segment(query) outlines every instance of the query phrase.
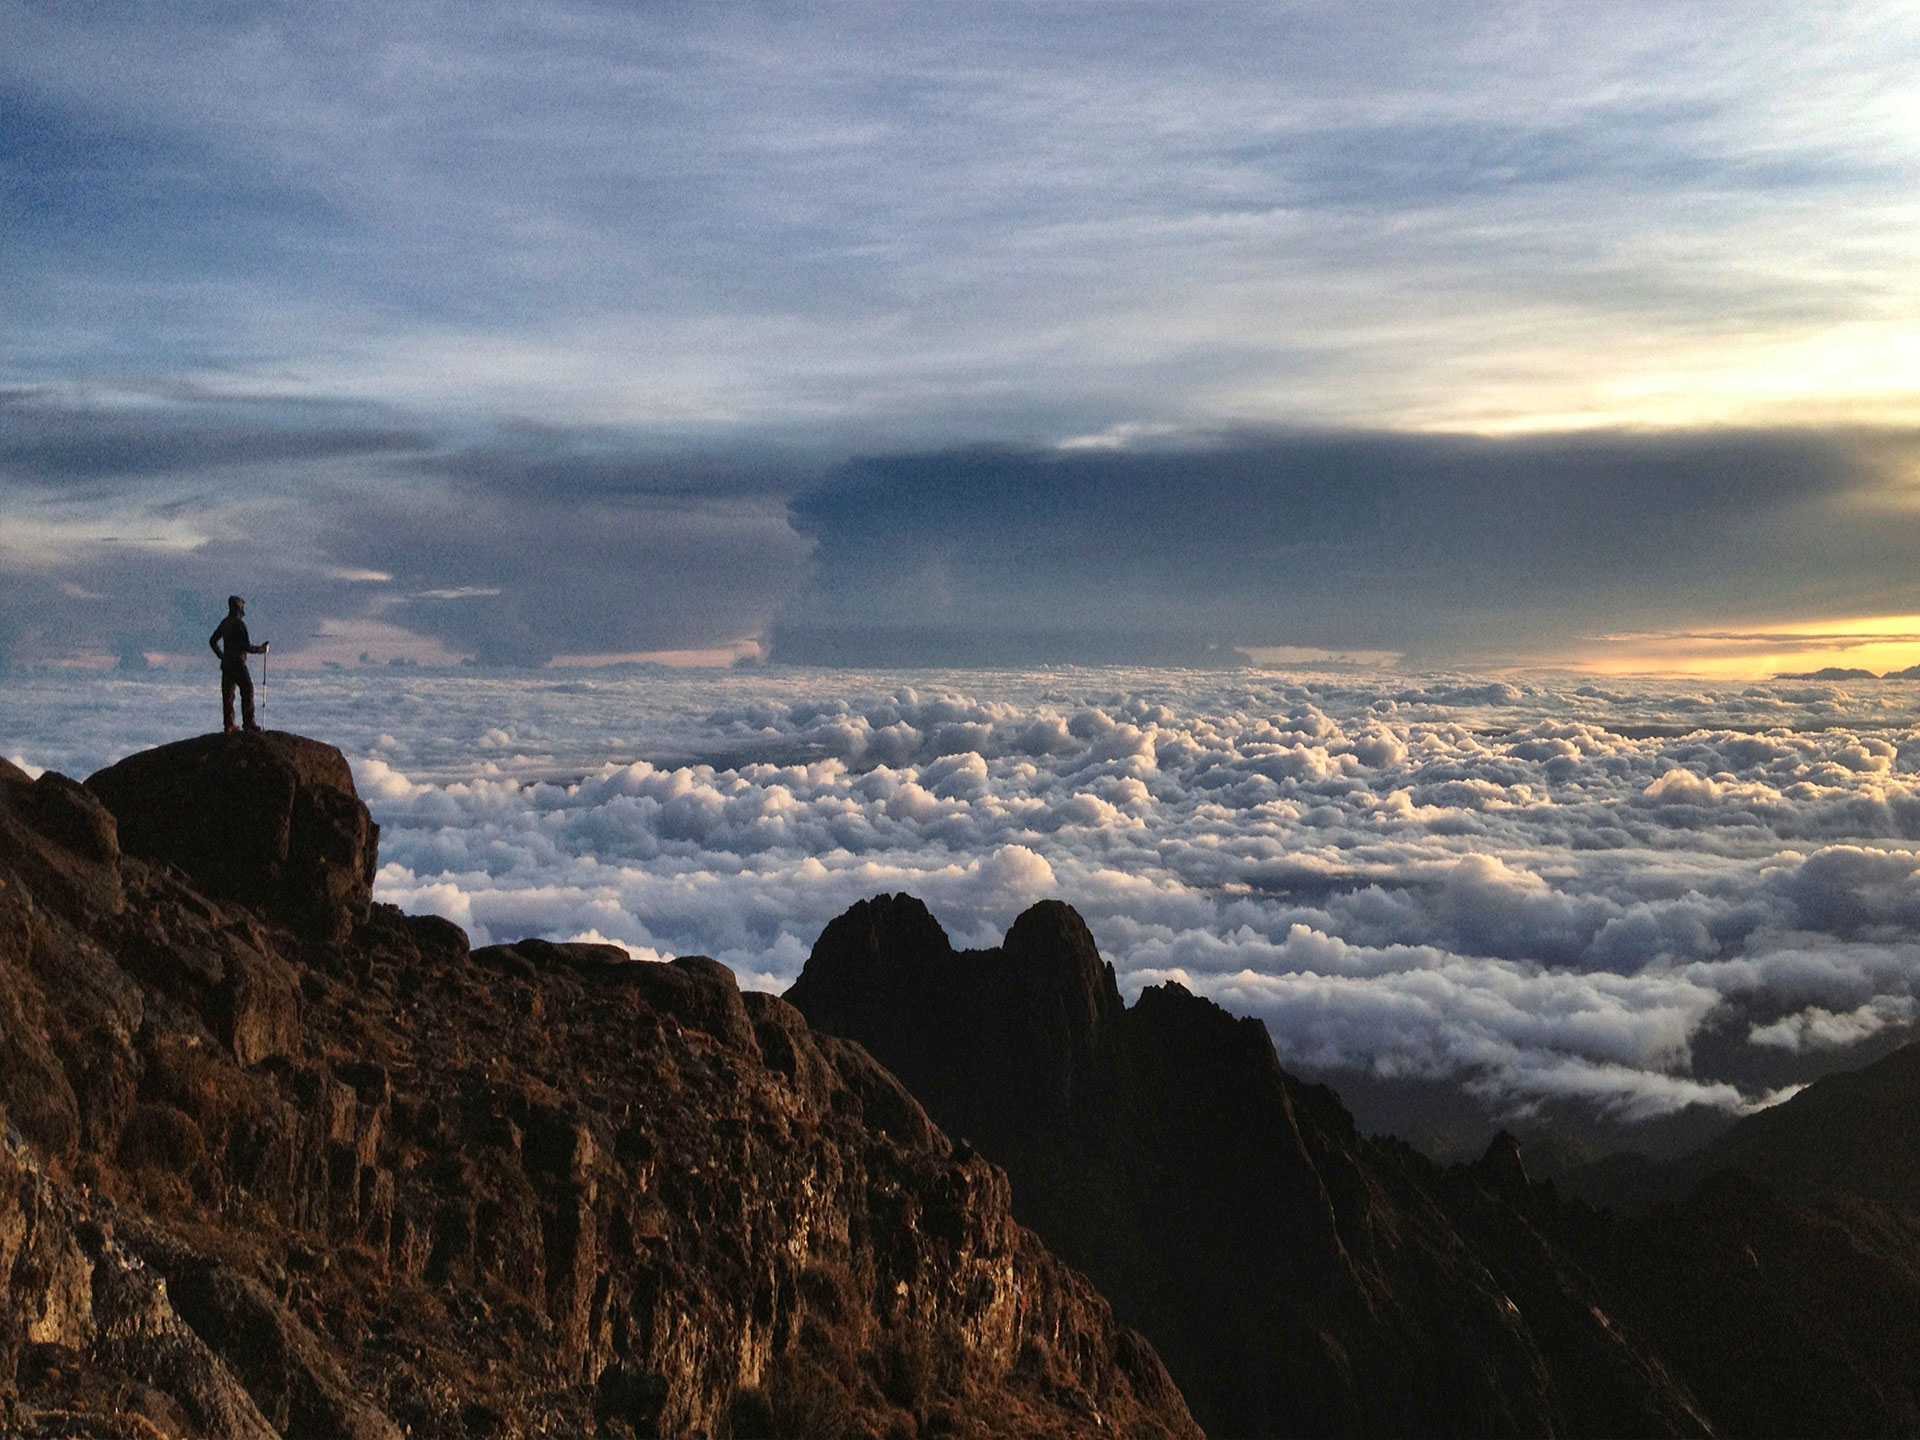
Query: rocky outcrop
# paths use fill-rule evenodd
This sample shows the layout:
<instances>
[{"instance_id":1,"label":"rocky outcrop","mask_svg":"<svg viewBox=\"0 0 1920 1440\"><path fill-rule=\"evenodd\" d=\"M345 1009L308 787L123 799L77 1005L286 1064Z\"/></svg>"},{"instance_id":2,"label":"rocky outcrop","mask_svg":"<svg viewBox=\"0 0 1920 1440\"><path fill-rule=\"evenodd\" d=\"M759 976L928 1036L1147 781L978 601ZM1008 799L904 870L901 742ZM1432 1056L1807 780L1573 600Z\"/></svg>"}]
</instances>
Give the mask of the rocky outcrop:
<instances>
[{"instance_id":1,"label":"rocky outcrop","mask_svg":"<svg viewBox=\"0 0 1920 1440\"><path fill-rule=\"evenodd\" d=\"M86 787L101 799L117 823L118 843L130 854L177 867L203 895L248 906L316 939L342 941L368 912L379 830L357 796L346 759L333 747L283 732L239 732L207 735L137 753L89 778Z\"/></svg>"},{"instance_id":2,"label":"rocky outcrop","mask_svg":"<svg viewBox=\"0 0 1920 1440\"><path fill-rule=\"evenodd\" d=\"M1440 1169L1395 1142L1360 1138L1335 1096L1284 1074L1262 1029L1172 985L1149 988L1128 1010L1078 917L1055 903L1026 912L997 949L958 954L917 900L884 896L855 907L826 930L789 998L820 1029L858 1038L901 1076L939 1122L1009 1168L1017 1215L1100 1285L1120 1314L1153 1339L1202 1422L1219 1434L1561 1434L1912 1435L1920 1432L1920 1086L1920 1045L1905 1048L1858 1072L1827 1077L1675 1165L1641 1167L1633 1188L1662 1202L1604 1214L1530 1180L1517 1143L1503 1134L1476 1164Z\"/></svg>"},{"instance_id":3,"label":"rocky outcrop","mask_svg":"<svg viewBox=\"0 0 1920 1440\"><path fill-rule=\"evenodd\" d=\"M610 948L529 942L472 952L457 927L368 902L374 833L338 753L293 736L214 736L130 758L86 784L0 771L0 1100L11 1132L0 1165L0 1429L22 1434L336 1437L570 1435L1197 1435L1155 1351L1013 1217L1005 1171L941 1133L912 1096L856 1043L817 1034L790 1005L739 990L727 968L699 958L643 965Z\"/></svg>"},{"instance_id":4,"label":"rocky outcrop","mask_svg":"<svg viewBox=\"0 0 1920 1440\"><path fill-rule=\"evenodd\" d=\"M1528 1184L1516 1151L1498 1144L1482 1164L1445 1173L1403 1147L1363 1140L1334 1094L1284 1073L1264 1029L1172 984L1149 988L1129 1010L1078 915L1054 901L1023 913L998 949L958 953L919 901L892 895L857 905L824 932L787 999L819 1030L858 1039L920 1098L935 1121L1008 1168L1017 1216L1100 1286L1122 1317L1151 1337L1205 1428L1217 1434L1687 1434L1710 1428L1692 1394L1624 1324L1559 1232L1568 1224L1554 1196Z\"/></svg>"}]
</instances>

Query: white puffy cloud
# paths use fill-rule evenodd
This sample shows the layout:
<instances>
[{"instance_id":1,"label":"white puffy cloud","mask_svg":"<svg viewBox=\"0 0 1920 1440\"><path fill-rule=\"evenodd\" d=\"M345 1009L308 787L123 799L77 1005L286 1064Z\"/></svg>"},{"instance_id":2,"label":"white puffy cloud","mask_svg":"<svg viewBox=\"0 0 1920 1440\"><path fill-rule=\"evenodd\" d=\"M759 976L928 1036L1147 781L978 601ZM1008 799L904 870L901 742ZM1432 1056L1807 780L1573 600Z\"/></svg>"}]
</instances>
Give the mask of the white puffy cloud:
<instances>
[{"instance_id":1,"label":"white puffy cloud","mask_svg":"<svg viewBox=\"0 0 1920 1440\"><path fill-rule=\"evenodd\" d=\"M790 984L823 925L858 898L901 889L923 897L960 945L992 945L1028 903L1058 895L1082 911L1128 992L1172 978L1266 1024L1290 1065L1461 1084L1507 1113L1571 1099L1628 1120L1699 1104L1740 1112L1780 1094L1764 1066L1832 1054L1911 1024L1920 975L1920 689L1909 683L1753 686L1711 694L1674 686L1264 673L1088 670L895 675L780 670L296 676L277 683L273 722L340 743L384 832L376 894L409 910L447 914L482 943L533 934L614 942L643 957L707 952L762 989ZM77 774L211 720L213 688L172 679L24 673L0 696L0 739L28 762ZM1701 1037L1734 1033L1754 1063L1736 1075Z\"/></svg>"},{"instance_id":2,"label":"white puffy cloud","mask_svg":"<svg viewBox=\"0 0 1920 1440\"><path fill-rule=\"evenodd\" d=\"M1914 1010L1913 996L1884 996L1841 1015L1815 1005L1768 1025L1753 1027L1749 1035L1750 1043L1794 1051L1842 1048L1877 1034L1891 1025L1912 1020Z\"/></svg>"}]
</instances>

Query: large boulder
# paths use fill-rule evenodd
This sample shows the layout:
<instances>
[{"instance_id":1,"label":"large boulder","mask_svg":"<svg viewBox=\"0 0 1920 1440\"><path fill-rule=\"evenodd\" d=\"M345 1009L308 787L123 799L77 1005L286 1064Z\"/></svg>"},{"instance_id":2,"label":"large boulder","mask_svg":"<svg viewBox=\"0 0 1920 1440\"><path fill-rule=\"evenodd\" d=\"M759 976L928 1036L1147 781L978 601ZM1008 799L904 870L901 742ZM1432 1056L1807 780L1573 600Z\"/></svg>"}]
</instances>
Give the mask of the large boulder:
<instances>
[{"instance_id":1,"label":"large boulder","mask_svg":"<svg viewBox=\"0 0 1920 1440\"><path fill-rule=\"evenodd\" d=\"M206 735L133 754L85 782L117 819L119 846L128 854L176 865L207 895L254 907L316 940L342 940L368 912L379 829L358 797L349 766L339 749L285 732L233 732Z\"/></svg>"}]
</instances>

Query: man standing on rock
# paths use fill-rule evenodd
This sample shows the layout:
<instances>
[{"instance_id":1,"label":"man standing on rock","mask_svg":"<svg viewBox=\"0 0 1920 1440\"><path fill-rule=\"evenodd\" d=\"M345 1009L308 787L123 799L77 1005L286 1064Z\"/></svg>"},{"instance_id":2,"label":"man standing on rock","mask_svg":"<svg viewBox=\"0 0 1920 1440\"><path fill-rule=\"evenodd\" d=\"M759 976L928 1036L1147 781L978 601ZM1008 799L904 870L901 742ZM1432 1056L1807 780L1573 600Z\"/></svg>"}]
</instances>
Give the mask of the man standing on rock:
<instances>
[{"instance_id":1,"label":"man standing on rock","mask_svg":"<svg viewBox=\"0 0 1920 1440\"><path fill-rule=\"evenodd\" d=\"M209 645L221 661L221 683L224 731L234 732L234 696L237 688L240 696L244 728L249 731L259 730L254 713L253 687L246 661L247 654L267 652L270 642L252 645L244 619L244 600L235 594L228 599L228 614L209 637Z\"/></svg>"}]
</instances>

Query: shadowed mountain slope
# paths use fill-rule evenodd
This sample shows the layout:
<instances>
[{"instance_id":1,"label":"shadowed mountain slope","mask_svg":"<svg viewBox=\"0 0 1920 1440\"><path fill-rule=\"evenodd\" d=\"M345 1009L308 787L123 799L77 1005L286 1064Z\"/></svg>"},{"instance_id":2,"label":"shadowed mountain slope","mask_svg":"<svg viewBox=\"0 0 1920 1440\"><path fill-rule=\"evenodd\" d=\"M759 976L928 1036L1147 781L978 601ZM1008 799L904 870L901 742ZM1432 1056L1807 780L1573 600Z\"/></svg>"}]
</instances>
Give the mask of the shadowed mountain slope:
<instances>
[{"instance_id":1,"label":"shadowed mountain slope","mask_svg":"<svg viewBox=\"0 0 1920 1440\"><path fill-rule=\"evenodd\" d=\"M1920 1046L1909 1045L1858 1071L1826 1076L1785 1103L1750 1116L1704 1150L1642 1178L1641 1192L1665 1194L1665 1201L1599 1226L1589 1259L1620 1309L1690 1383L1723 1432L1755 1436L1920 1434L1920 1088Z\"/></svg>"},{"instance_id":2,"label":"shadowed mountain slope","mask_svg":"<svg viewBox=\"0 0 1920 1440\"><path fill-rule=\"evenodd\" d=\"M1741 1170L1786 1196L1806 1200L1831 1192L1847 1193L1891 1207L1912 1209L1920 1205L1920 1043L1906 1045L1863 1069L1823 1077L1784 1103L1750 1116L1688 1163L1695 1172L1723 1168Z\"/></svg>"},{"instance_id":3,"label":"shadowed mountain slope","mask_svg":"<svg viewBox=\"0 0 1920 1440\"><path fill-rule=\"evenodd\" d=\"M787 997L818 1030L855 1038L898 1075L951 1134L967 1137L1011 1174L1016 1213L1099 1285L1121 1315L1152 1338L1204 1427L1216 1434L1702 1434L1709 1426L1687 1387L1622 1323L1568 1247L1551 1238L1567 1222L1551 1192L1528 1184L1516 1150L1499 1143L1479 1165L1443 1172L1404 1147L1362 1140L1331 1090L1304 1085L1281 1069L1265 1030L1171 984L1148 989L1129 1010L1078 915L1054 901L1027 910L996 949L958 954L919 901L894 895L859 904L827 928Z\"/></svg>"},{"instance_id":4,"label":"shadowed mountain slope","mask_svg":"<svg viewBox=\"0 0 1920 1440\"><path fill-rule=\"evenodd\" d=\"M1920 1046L1814 1084L1786 1104L1747 1118L1696 1156L1619 1177L1621 1191L1649 1197L1633 1211L1599 1211L1528 1179L1517 1144L1501 1136L1475 1164L1438 1168L1396 1141L1360 1138L1333 1093L1286 1075L1262 1029L1172 985L1150 988L1127 1009L1077 915L1054 902L1027 911L998 948L958 954L919 902L894 895L859 904L826 929L789 997L818 1029L857 1038L913 1088L935 1120L1008 1166L1016 1211L1153 1340L1204 1426L1222 1435L1719 1433L1745 1436L1920 1435Z\"/></svg>"}]
</instances>

